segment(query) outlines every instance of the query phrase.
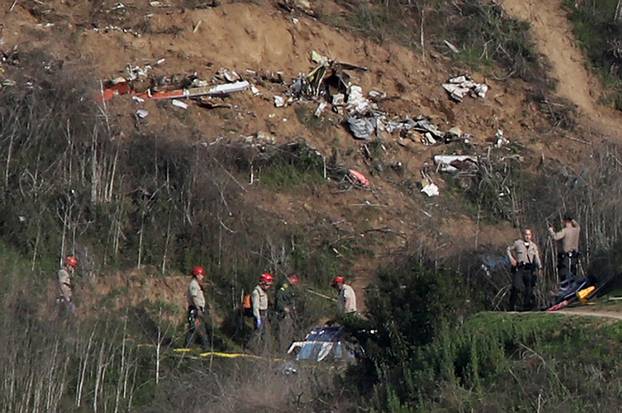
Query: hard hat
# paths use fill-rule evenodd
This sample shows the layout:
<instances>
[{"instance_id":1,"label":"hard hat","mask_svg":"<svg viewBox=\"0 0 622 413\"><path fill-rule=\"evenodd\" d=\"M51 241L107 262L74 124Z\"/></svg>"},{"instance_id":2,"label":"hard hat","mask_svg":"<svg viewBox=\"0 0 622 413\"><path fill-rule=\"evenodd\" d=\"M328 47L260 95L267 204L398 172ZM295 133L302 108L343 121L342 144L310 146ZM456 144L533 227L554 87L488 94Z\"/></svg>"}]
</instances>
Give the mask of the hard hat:
<instances>
[{"instance_id":1,"label":"hard hat","mask_svg":"<svg viewBox=\"0 0 622 413\"><path fill-rule=\"evenodd\" d=\"M273 280L273 276L269 273L263 273L260 277L259 281L262 283L268 284L272 284Z\"/></svg>"},{"instance_id":2,"label":"hard hat","mask_svg":"<svg viewBox=\"0 0 622 413\"><path fill-rule=\"evenodd\" d=\"M65 265L73 268L77 267L78 263L78 259L74 256L72 255L65 257Z\"/></svg>"},{"instance_id":3,"label":"hard hat","mask_svg":"<svg viewBox=\"0 0 622 413\"><path fill-rule=\"evenodd\" d=\"M192 269L191 274L194 276L205 275L205 271L203 267L201 266L194 266Z\"/></svg>"},{"instance_id":4,"label":"hard hat","mask_svg":"<svg viewBox=\"0 0 622 413\"><path fill-rule=\"evenodd\" d=\"M299 284L300 281L300 277L296 274L290 274L287 278L289 282L291 285L295 285Z\"/></svg>"},{"instance_id":5,"label":"hard hat","mask_svg":"<svg viewBox=\"0 0 622 413\"><path fill-rule=\"evenodd\" d=\"M342 276L336 276L333 281L332 284L332 285L343 284L345 283L345 278Z\"/></svg>"}]
</instances>

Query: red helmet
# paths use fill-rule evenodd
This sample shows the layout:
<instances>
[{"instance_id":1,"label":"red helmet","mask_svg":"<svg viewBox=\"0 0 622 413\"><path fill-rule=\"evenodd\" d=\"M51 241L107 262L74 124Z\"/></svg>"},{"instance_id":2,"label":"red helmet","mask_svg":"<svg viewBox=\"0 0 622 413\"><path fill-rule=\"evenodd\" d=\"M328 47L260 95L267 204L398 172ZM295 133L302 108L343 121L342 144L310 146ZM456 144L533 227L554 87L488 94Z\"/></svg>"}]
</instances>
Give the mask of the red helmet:
<instances>
[{"instance_id":1,"label":"red helmet","mask_svg":"<svg viewBox=\"0 0 622 413\"><path fill-rule=\"evenodd\" d=\"M292 274L287 277L287 278L289 282L291 285L295 285L299 284L300 280L300 277L296 274Z\"/></svg>"},{"instance_id":2,"label":"red helmet","mask_svg":"<svg viewBox=\"0 0 622 413\"><path fill-rule=\"evenodd\" d=\"M67 256L64 261L66 266L73 267L71 268L76 268L78 264L78 260L75 256L71 255L69 256Z\"/></svg>"},{"instance_id":3,"label":"red helmet","mask_svg":"<svg viewBox=\"0 0 622 413\"><path fill-rule=\"evenodd\" d=\"M260 283L268 284L272 284L273 280L273 276L269 273L263 273L260 277L259 282L260 280Z\"/></svg>"},{"instance_id":4,"label":"red helmet","mask_svg":"<svg viewBox=\"0 0 622 413\"><path fill-rule=\"evenodd\" d=\"M345 283L345 278L342 276L336 276L333 280L332 285L343 284Z\"/></svg>"},{"instance_id":5,"label":"red helmet","mask_svg":"<svg viewBox=\"0 0 622 413\"><path fill-rule=\"evenodd\" d=\"M194 276L205 275L205 271L203 267L201 266L194 266L192 269L191 274Z\"/></svg>"}]
</instances>

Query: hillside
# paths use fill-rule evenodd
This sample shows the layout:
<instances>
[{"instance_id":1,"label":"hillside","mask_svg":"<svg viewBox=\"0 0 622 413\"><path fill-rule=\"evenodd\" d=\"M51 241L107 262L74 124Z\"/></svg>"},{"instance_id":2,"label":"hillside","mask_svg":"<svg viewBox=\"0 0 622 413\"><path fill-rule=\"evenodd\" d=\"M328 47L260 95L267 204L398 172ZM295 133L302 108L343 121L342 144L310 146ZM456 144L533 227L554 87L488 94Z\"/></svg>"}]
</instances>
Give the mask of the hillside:
<instances>
[{"instance_id":1,"label":"hillside","mask_svg":"<svg viewBox=\"0 0 622 413\"><path fill-rule=\"evenodd\" d=\"M514 232L510 226L492 225L458 208L449 208L443 176L434 173L434 180L441 188L442 198L426 199L416 188L421 179L420 171L433 169L432 155L465 150L454 146L427 146L392 134L383 136L381 149L370 156L369 147L354 139L339 118L328 112L316 121L308 117L315 110L317 102L301 102L282 108L274 108L273 97L283 95L290 81L300 73L308 73L315 65L309 60L312 50L338 60L370 68L365 72L352 72L354 83L361 85L364 91L378 90L387 94L378 106L390 116L428 116L442 131L457 127L470 135L471 153L483 152L500 128L514 145L525 145L522 155L527 163L540 157L579 160L582 146L569 145L564 139L538 139L548 122L529 99L531 88L519 80L496 81L485 75L473 73L474 79L490 85L490 93L486 99L466 99L459 104L451 101L441 86L450 76L462 73L448 58L434 52L428 57L394 44L379 44L322 23L298 11L287 13L269 3L231 3L212 8L197 8L183 2L166 2L154 7L143 1L125 2L121 9L105 2L49 2L18 2L11 11L4 10L3 48L9 50L16 45L20 51L43 48L66 67L87 70L94 77L85 86L96 89L100 80L111 79L123 74L127 65L139 66L165 59L149 76L197 73L199 79L209 79L223 67L254 79L248 72L281 72L286 80L284 84L265 82L256 85L262 96L245 93L230 96L224 103L232 108L206 109L193 105L183 113L169 105L149 101L138 105L126 97L117 97L105 105L109 118L126 137L133 128L140 134L158 133L164 136L176 136L176 144L212 143L223 137L228 141L240 141L259 132L269 133L279 145L301 138L328 158L336 153L343 166L360 170L371 178L372 191L349 191L335 195L335 188L319 186L310 197L307 191L279 191L278 196L260 185L244 185L246 202L274 214L276 222L295 224L310 228L322 223L332 223L337 233L364 234L369 230L382 246L370 258L383 255L405 247L414 235L429 249L445 255L478 245L504 245ZM377 259L356 261L353 275L361 280L379 264ZM145 120L135 124L133 113L141 107L150 113ZM224 223L236 231L234 218ZM105 27L123 27L127 32L109 29ZM478 242L469 241L476 231ZM569 132L555 131L561 137Z\"/></svg>"},{"instance_id":2,"label":"hillside","mask_svg":"<svg viewBox=\"0 0 622 413\"><path fill-rule=\"evenodd\" d=\"M606 90L575 39L566 2L462 0L454 2L433 1L177 0L155 1L11 0L0 6L0 238L5 332L25 317L26 330L2 336L1 346L38 334L41 341L7 355L7 365L30 352L51 371L60 362L58 398L47 396L48 411L160 411L182 407L188 411L208 411L197 402L226 411L361 411L366 403L374 411L552 411L564 409L564 397L582 398L620 370L617 361L610 368L585 353L565 367L561 361L570 340L586 342L591 330L602 340L603 357L614 355L619 327L614 321L549 318L545 315L472 314L505 308L511 276L503 260L506 247L526 225L533 228L545 268L536 290L537 304L544 306L557 285L556 248L545 230L569 210L581 222L586 272L602 277L619 271L622 261L617 252L622 219L621 113L603 104ZM362 320L340 320L355 331L376 331L377 336L354 336L366 353L366 362L350 371L302 369L296 381L281 377L280 353L272 350L255 359L230 363L173 354L184 336L187 275L194 264L206 267L206 290L217 350L249 353L250 321L239 314L240 301L264 271L272 272L280 283L286 274L301 274L301 313L295 334L334 317L332 278L343 274L356 290ZM55 270L65 254L75 254L81 262L75 282L77 317L69 321L57 318ZM45 411L40 390L12 403L5 411ZM463 74L474 83L460 100L442 85ZM275 372L272 385L285 391L262 393L257 368ZM599 401L592 396L577 406L611 408L620 397L610 392ZM601 374L584 387L569 370ZM194 399L192 380L212 380L202 396ZM439 154L469 158L446 165L434 161ZM27 386L32 368L20 364L24 374L12 382ZM530 369L537 369L541 387L528 382ZM61 343L68 344L52 358L42 357ZM440 194L428 197L422 189L435 184ZM213 89L239 87L240 91L218 94ZM414 394L417 382L431 395ZM332 382L344 383L341 393L331 389ZM354 122L369 132L359 137ZM47 379L40 378L35 387L44 389ZM514 379L527 401L510 384Z\"/></svg>"}]
</instances>

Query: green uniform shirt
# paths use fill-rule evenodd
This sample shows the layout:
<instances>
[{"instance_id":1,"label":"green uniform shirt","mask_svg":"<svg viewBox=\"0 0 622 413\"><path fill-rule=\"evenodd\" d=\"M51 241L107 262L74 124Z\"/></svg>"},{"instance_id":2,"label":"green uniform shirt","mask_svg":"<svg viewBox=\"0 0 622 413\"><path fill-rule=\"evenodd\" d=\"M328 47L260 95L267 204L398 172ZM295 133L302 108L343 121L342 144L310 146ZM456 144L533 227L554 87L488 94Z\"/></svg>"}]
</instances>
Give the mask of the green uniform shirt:
<instances>
[{"instance_id":1,"label":"green uniform shirt","mask_svg":"<svg viewBox=\"0 0 622 413\"><path fill-rule=\"evenodd\" d=\"M286 308L293 309L295 297L295 291L293 287L288 283L284 283L277 291L276 296L276 301L275 305L277 312L281 313L285 312Z\"/></svg>"}]
</instances>

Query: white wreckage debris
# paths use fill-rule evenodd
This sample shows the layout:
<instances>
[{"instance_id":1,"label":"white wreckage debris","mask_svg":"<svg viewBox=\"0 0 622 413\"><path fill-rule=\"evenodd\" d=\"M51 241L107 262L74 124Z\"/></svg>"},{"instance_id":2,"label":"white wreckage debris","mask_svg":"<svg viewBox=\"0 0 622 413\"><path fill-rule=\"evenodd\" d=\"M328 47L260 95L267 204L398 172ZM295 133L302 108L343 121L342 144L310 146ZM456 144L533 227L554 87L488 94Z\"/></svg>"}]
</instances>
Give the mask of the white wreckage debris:
<instances>
[{"instance_id":1,"label":"white wreckage debris","mask_svg":"<svg viewBox=\"0 0 622 413\"><path fill-rule=\"evenodd\" d=\"M456 173L460 171L472 171L477 168L478 162L477 158L475 156L463 155L435 155L433 158L435 165L437 165L437 170L441 172Z\"/></svg>"},{"instance_id":2,"label":"white wreckage debris","mask_svg":"<svg viewBox=\"0 0 622 413\"><path fill-rule=\"evenodd\" d=\"M456 127L451 128L448 132L444 132L428 118L423 116L420 116L415 119L408 117L403 120L391 120L386 123L386 130L390 133L399 132L401 136L408 136L412 130L421 133L421 142L425 145L433 145L441 141L445 143L449 143L455 141L455 140L465 138L465 143L470 136L468 134L464 134L460 128Z\"/></svg>"},{"instance_id":3,"label":"white wreckage debris","mask_svg":"<svg viewBox=\"0 0 622 413\"><path fill-rule=\"evenodd\" d=\"M322 101L318 106L315 111L314 114L315 117L319 118L323 112L324 110L328 105L328 103L324 101Z\"/></svg>"},{"instance_id":4,"label":"white wreckage debris","mask_svg":"<svg viewBox=\"0 0 622 413\"><path fill-rule=\"evenodd\" d=\"M176 99L173 99L171 102L173 106L183 109L188 109L189 105L186 103Z\"/></svg>"},{"instance_id":5,"label":"white wreckage debris","mask_svg":"<svg viewBox=\"0 0 622 413\"><path fill-rule=\"evenodd\" d=\"M423 187L420 191L424 193L429 197L439 196L440 192L438 186L435 184L430 180L422 182Z\"/></svg>"},{"instance_id":6,"label":"white wreckage debris","mask_svg":"<svg viewBox=\"0 0 622 413\"><path fill-rule=\"evenodd\" d=\"M348 93L348 97L346 109L347 109L349 113L353 113L364 114L369 112L371 108L371 103L368 99L364 97L362 87L355 85L350 85Z\"/></svg>"},{"instance_id":7,"label":"white wreckage debris","mask_svg":"<svg viewBox=\"0 0 622 413\"><path fill-rule=\"evenodd\" d=\"M154 67L162 64L166 60L162 58L153 63L142 66L127 65L125 69L125 76L120 76L102 83L102 94L99 101L107 101L118 95L128 94L136 98L153 100L207 97L222 97L251 88L251 84L245 80L238 80L228 83L213 85L209 82L198 78L197 73L181 76L177 75L167 76L151 76L151 72ZM238 73L222 68L214 78L229 81L236 79L241 79ZM253 92L259 92L255 87Z\"/></svg>"},{"instance_id":8,"label":"white wreckage debris","mask_svg":"<svg viewBox=\"0 0 622 413\"><path fill-rule=\"evenodd\" d=\"M250 88L250 83L244 80L231 83L218 85L208 89L204 94L208 96L223 96L228 95L232 93L240 92ZM193 89L189 89L189 95L197 96L202 91ZM200 87L195 89L201 89Z\"/></svg>"},{"instance_id":9,"label":"white wreckage debris","mask_svg":"<svg viewBox=\"0 0 622 413\"><path fill-rule=\"evenodd\" d=\"M446 90L451 98L460 103L469 93L473 97L485 98L489 88L488 85L474 82L468 75L464 75L448 79L448 83L444 83L442 87Z\"/></svg>"},{"instance_id":10,"label":"white wreckage debris","mask_svg":"<svg viewBox=\"0 0 622 413\"><path fill-rule=\"evenodd\" d=\"M149 114L149 112L147 110L143 109L139 109L135 112L135 116L139 119L145 119Z\"/></svg>"},{"instance_id":11,"label":"white wreckage debris","mask_svg":"<svg viewBox=\"0 0 622 413\"><path fill-rule=\"evenodd\" d=\"M354 115L347 118L347 122L350 130L352 134L356 139L365 140L369 140L376 130L378 125L378 120L374 117L363 117Z\"/></svg>"},{"instance_id":12,"label":"white wreckage debris","mask_svg":"<svg viewBox=\"0 0 622 413\"><path fill-rule=\"evenodd\" d=\"M213 78L218 81L225 81L231 83L236 82L242 80L241 76L236 72L232 70L230 70L226 68L220 68L216 74Z\"/></svg>"},{"instance_id":13,"label":"white wreckage debris","mask_svg":"<svg viewBox=\"0 0 622 413\"><path fill-rule=\"evenodd\" d=\"M278 95L273 97L274 102L274 106L278 108L284 107L286 102L285 98L282 96L278 96Z\"/></svg>"},{"instance_id":14,"label":"white wreckage debris","mask_svg":"<svg viewBox=\"0 0 622 413\"><path fill-rule=\"evenodd\" d=\"M510 143L510 141L506 138L504 136L503 130L499 129L496 133L495 138L495 147L497 148L501 148L501 147Z\"/></svg>"}]
</instances>

